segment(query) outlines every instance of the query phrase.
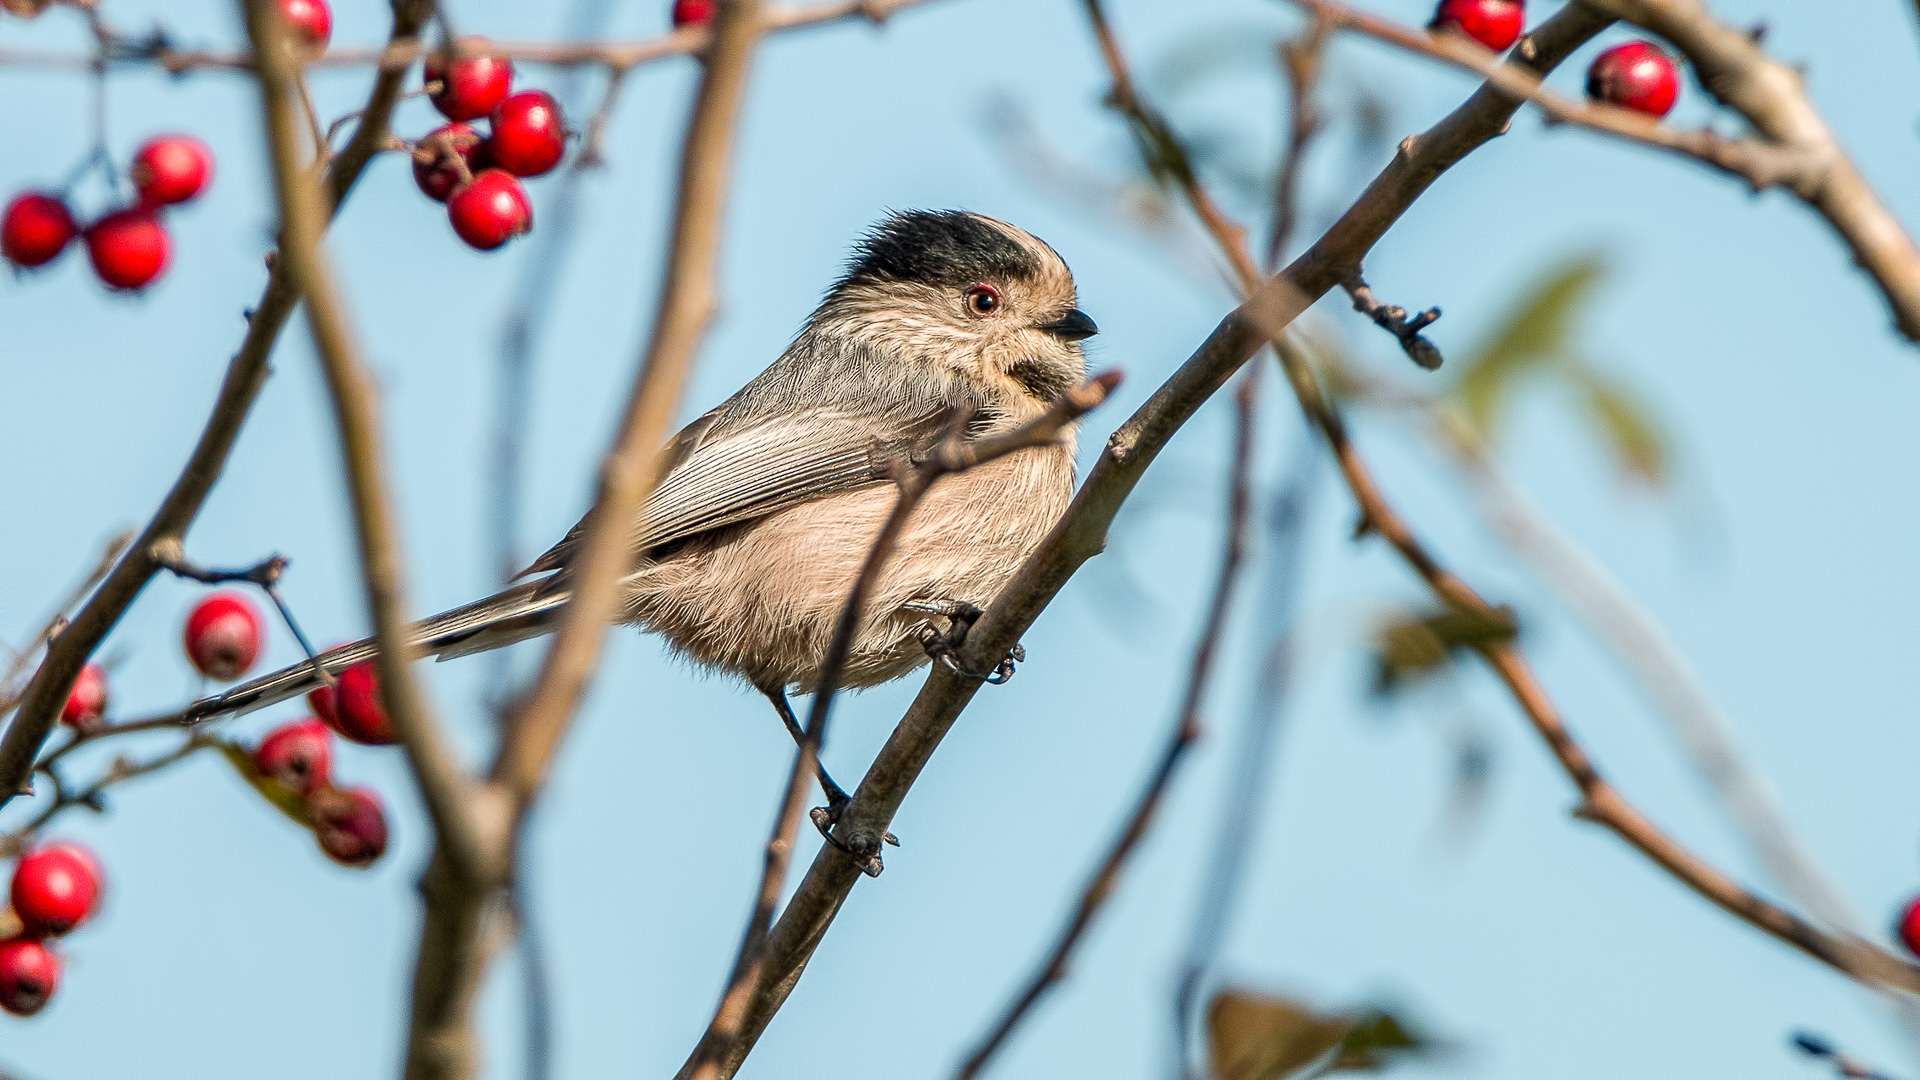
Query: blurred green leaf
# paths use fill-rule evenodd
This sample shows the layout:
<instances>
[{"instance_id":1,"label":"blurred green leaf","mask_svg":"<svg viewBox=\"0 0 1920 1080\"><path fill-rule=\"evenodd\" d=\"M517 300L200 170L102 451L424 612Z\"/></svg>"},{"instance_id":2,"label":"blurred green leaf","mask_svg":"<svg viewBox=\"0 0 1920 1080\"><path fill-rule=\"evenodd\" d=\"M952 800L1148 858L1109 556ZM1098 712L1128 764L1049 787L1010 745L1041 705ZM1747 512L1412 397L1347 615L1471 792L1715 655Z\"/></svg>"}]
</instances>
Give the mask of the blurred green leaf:
<instances>
[{"instance_id":1,"label":"blurred green leaf","mask_svg":"<svg viewBox=\"0 0 1920 1080\"><path fill-rule=\"evenodd\" d=\"M1417 1056L1435 1049L1430 1041L1392 1013L1381 1009L1370 1009L1355 1020L1340 1044L1336 1057L1326 1072L1375 1072L1384 1070L1404 1058Z\"/></svg>"},{"instance_id":2,"label":"blurred green leaf","mask_svg":"<svg viewBox=\"0 0 1920 1080\"><path fill-rule=\"evenodd\" d=\"M1524 377L1571 360L1575 334L1582 313L1605 276L1605 260L1595 251L1572 257L1552 270L1539 286L1523 296L1512 313L1483 346L1460 365L1461 374L1449 392L1480 436L1491 442L1513 390Z\"/></svg>"},{"instance_id":3,"label":"blurred green leaf","mask_svg":"<svg viewBox=\"0 0 1920 1080\"><path fill-rule=\"evenodd\" d=\"M1381 1071L1406 1058L1431 1052L1439 1047L1412 1025L1390 1011L1373 1007L1355 1014L1320 1014L1298 1001L1230 988L1216 995L1208 1011L1211 1080L1275 1080L1295 1076L1318 1076L1336 1072ZM1301 1071L1323 1062L1309 1073Z\"/></svg>"},{"instance_id":4,"label":"blurred green leaf","mask_svg":"<svg viewBox=\"0 0 1920 1080\"><path fill-rule=\"evenodd\" d=\"M1278 69L1281 37L1271 24L1243 23L1217 26L1187 36L1164 53L1153 64L1145 81L1154 88L1156 95L1171 100L1216 77L1249 71L1270 76Z\"/></svg>"},{"instance_id":5,"label":"blurred green leaf","mask_svg":"<svg viewBox=\"0 0 1920 1080\"><path fill-rule=\"evenodd\" d=\"M1579 390L1588 415L1600 440L1608 446L1625 475L1656 488L1664 487L1670 476L1669 437L1642 398L1626 387L1584 363L1569 367L1567 374Z\"/></svg>"},{"instance_id":6,"label":"blurred green leaf","mask_svg":"<svg viewBox=\"0 0 1920 1080\"><path fill-rule=\"evenodd\" d=\"M1296 1001L1229 989L1215 996L1208 1013L1212 1080L1278 1080L1308 1066L1341 1045L1353 1024L1349 1018L1320 1016Z\"/></svg>"},{"instance_id":7,"label":"blurred green leaf","mask_svg":"<svg viewBox=\"0 0 1920 1080\"><path fill-rule=\"evenodd\" d=\"M252 752L239 744L223 739L215 742L222 755L240 776L268 802L304 829L311 829L305 802L301 795L278 781L262 774L256 768Z\"/></svg>"},{"instance_id":8,"label":"blurred green leaf","mask_svg":"<svg viewBox=\"0 0 1920 1080\"><path fill-rule=\"evenodd\" d=\"M1484 613L1455 609L1425 615L1409 615L1389 621L1376 634L1376 693L1386 693L1440 668L1456 650L1476 647L1512 638L1517 632L1517 621L1510 609L1500 608Z\"/></svg>"}]
</instances>

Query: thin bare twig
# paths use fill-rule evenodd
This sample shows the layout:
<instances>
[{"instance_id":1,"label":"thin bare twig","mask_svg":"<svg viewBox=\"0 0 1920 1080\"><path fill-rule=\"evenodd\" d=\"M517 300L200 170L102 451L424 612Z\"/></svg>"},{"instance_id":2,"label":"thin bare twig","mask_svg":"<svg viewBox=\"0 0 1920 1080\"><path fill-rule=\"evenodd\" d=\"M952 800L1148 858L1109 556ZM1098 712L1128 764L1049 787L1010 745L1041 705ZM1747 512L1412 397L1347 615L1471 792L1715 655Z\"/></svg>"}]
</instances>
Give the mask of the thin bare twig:
<instances>
[{"instance_id":1,"label":"thin bare twig","mask_svg":"<svg viewBox=\"0 0 1920 1080\"><path fill-rule=\"evenodd\" d=\"M203 732L192 732L175 750L144 762L131 762L123 758L115 759L104 774L87 787L77 790L69 788L55 771L49 770L47 774L53 782L55 799L26 823L0 837L0 859L12 858L20 854L32 843L34 836L57 816L74 807L82 806L97 812L104 808L103 793L112 786L165 768L214 743L213 737Z\"/></svg>"},{"instance_id":2,"label":"thin bare twig","mask_svg":"<svg viewBox=\"0 0 1920 1080\"><path fill-rule=\"evenodd\" d=\"M495 42L460 45L463 53L509 57L517 63L565 67L600 67L617 72L668 58L707 53L713 40L707 26L689 26L659 37L633 42ZM164 40L115 34L105 63L115 66L156 65L174 75L202 71L247 71L255 68L255 56L244 52L176 49ZM769 31L783 31L856 18L879 26L897 12L928 0L835 0L826 4L767 4L762 25ZM412 33L381 48L336 48L307 62L307 67L375 67L382 75L402 75L426 50ZM0 49L0 66L81 71L93 71L102 61L90 54Z\"/></svg>"},{"instance_id":3,"label":"thin bare twig","mask_svg":"<svg viewBox=\"0 0 1920 1080\"><path fill-rule=\"evenodd\" d=\"M1055 443L1073 423L1104 401L1121 380L1118 372L1107 372L1065 393L1042 415L1012 430L971 441L964 440L964 416L924 459L895 467L899 497L869 550L839 616L815 686L809 714L766 851L761 882L728 983L708 1029L678 1073L679 1080L713 1080L733 1050L751 1000L759 989L766 939L796 841L834 697L866 610L868 597L915 509L937 480L1023 450ZM863 872L879 875L879 855L863 854Z\"/></svg>"},{"instance_id":4,"label":"thin bare twig","mask_svg":"<svg viewBox=\"0 0 1920 1080\"><path fill-rule=\"evenodd\" d=\"M1259 280L1261 276L1246 249L1244 230L1220 209L1195 173L1188 155L1169 122L1139 95L1117 40L1109 24L1100 0L1084 0L1084 6L1109 71L1112 84L1107 101L1128 120L1149 171L1157 179L1173 181L1185 195L1190 207L1209 233L1234 235L1238 240L1226 253L1237 281Z\"/></svg>"},{"instance_id":5,"label":"thin bare twig","mask_svg":"<svg viewBox=\"0 0 1920 1080\"><path fill-rule=\"evenodd\" d=\"M67 613L83 600L109 573L133 541L133 533L128 530L116 534L105 544L92 569L57 604L41 627L14 655L0 679L0 715L4 715L19 701L20 693L14 687L17 680L31 662L38 649L59 633L67 624Z\"/></svg>"},{"instance_id":6,"label":"thin bare twig","mask_svg":"<svg viewBox=\"0 0 1920 1080\"><path fill-rule=\"evenodd\" d=\"M1192 1040L1202 985L1215 964L1252 857L1258 812L1269 788L1274 767L1273 747L1292 680L1297 649L1296 612L1308 549L1307 520L1324 471L1317 433L1303 428L1287 480L1270 504L1261 538L1266 552L1266 584L1255 606L1262 624L1261 658L1237 745L1229 754L1233 769L1208 868L1196 889L1197 906L1181 975L1175 984L1171 1004L1177 1077L1188 1078L1194 1058Z\"/></svg>"},{"instance_id":7,"label":"thin bare twig","mask_svg":"<svg viewBox=\"0 0 1920 1080\"><path fill-rule=\"evenodd\" d=\"M1266 252L1266 263L1269 273L1278 269L1297 228L1300 178L1308 144L1322 128L1322 119L1313 99L1320 78L1331 28L1327 21L1317 18L1298 36L1282 43L1279 54L1289 82L1289 122L1286 135L1286 147L1274 180L1273 219ZM1116 49L1109 54L1109 62L1124 62Z\"/></svg>"},{"instance_id":8,"label":"thin bare twig","mask_svg":"<svg viewBox=\"0 0 1920 1080\"><path fill-rule=\"evenodd\" d=\"M1251 480L1258 381L1257 367L1243 376L1236 398L1236 419L1223 552L1219 573L1191 665L1183 700L1157 765L1095 875L1088 882L1069 921L1049 953L985 1039L956 1073L957 1080L972 1080L980 1074L1045 993L1065 979L1069 961L1107 899L1117 887L1121 873L1147 833L1183 759L1200 737L1202 707L1244 557L1246 524L1251 500Z\"/></svg>"},{"instance_id":9,"label":"thin bare twig","mask_svg":"<svg viewBox=\"0 0 1920 1080\"><path fill-rule=\"evenodd\" d=\"M1769 783L1742 751L1731 723L1706 691L1682 653L1661 628L1591 556L1561 532L1509 477L1462 415L1443 401L1426 395L1389 395L1363 381L1353 382L1366 400L1412 408L1430 437L1467 480L1489 525L1580 618L1595 630L1645 692L1767 874L1793 902L1826 927L1865 939L1869 932L1838 887L1793 830ZM1879 987L1911 1039L1920 1029L1920 1003L1905 992Z\"/></svg>"}]
</instances>

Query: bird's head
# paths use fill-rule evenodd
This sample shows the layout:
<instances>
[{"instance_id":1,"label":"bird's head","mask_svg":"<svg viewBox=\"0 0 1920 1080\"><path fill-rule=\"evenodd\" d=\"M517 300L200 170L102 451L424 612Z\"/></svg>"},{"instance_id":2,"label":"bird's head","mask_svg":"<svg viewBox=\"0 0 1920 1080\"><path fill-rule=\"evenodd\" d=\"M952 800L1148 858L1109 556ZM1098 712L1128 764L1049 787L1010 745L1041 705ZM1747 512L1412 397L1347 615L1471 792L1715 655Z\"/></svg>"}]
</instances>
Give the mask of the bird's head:
<instances>
[{"instance_id":1,"label":"bird's head","mask_svg":"<svg viewBox=\"0 0 1920 1080\"><path fill-rule=\"evenodd\" d=\"M811 319L816 330L859 338L911 362L930 364L974 383L995 398L1043 406L1085 378L1086 364L1080 342L1098 332L1095 323L1079 309L1072 272L1051 246L1012 224L965 211L908 211L888 217L861 241L847 270Z\"/></svg>"}]
</instances>

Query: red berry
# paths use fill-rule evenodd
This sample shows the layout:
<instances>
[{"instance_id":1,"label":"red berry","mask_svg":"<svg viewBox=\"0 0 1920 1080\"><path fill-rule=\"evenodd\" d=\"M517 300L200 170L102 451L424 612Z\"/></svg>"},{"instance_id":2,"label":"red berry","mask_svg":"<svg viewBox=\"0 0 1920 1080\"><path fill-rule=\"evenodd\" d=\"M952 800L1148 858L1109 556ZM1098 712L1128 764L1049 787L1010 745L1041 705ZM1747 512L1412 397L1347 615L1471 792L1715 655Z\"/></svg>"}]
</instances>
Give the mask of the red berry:
<instances>
[{"instance_id":1,"label":"red berry","mask_svg":"<svg viewBox=\"0 0 1920 1080\"><path fill-rule=\"evenodd\" d=\"M322 686L309 693L308 700L322 722L348 740L367 745L391 745L397 741L380 697L378 674L372 660L355 663L338 674L333 687Z\"/></svg>"},{"instance_id":2,"label":"red berry","mask_svg":"<svg viewBox=\"0 0 1920 1080\"><path fill-rule=\"evenodd\" d=\"M108 685L105 671L99 664L88 662L77 677L62 711L61 722L79 730L91 728L103 717L108 700Z\"/></svg>"},{"instance_id":3,"label":"red berry","mask_svg":"<svg viewBox=\"0 0 1920 1080\"><path fill-rule=\"evenodd\" d=\"M1678 73L1672 60L1656 45L1647 41L1634 41L1613 47L1600 54L1588 70L1587 94L1595 100L1662 118L1675 104L1679 91Z\"/></svg>"},{"instance_id":4,"label":"red berry","mask_svg":"<svg viewBox=\"0 0 1920 1080\"><path fill-rule=\"evenodd\" d=\"M445 202L455 189L492 164L487 141L465 123L450 123L435 130L419 142L419 149L434 156L424 161L416 155L413 165L414 177L421 191L436 201ZM463 173L453 159L456 155L467 168Z\"/></svg>"},{"instance_id":5,"label":"red berry","mask_svg":"<svg viewBox=\"0 0 1920 1080\"><path fill-rule=\"evenodd\" d=\"M480 250L495 250L514 237L530 231L532 224L532 207L520 183L514 176L500 169L489 169L480 173L471 183L454 194L448 202L450 220L456 232L469 245Z\"/></svg>"},{"instance_id":6,"label":"red berry","mask_svg":"<svg viewBox=\"0 0 1920 1080\"><path fill-rule=\"evenodd\" d=\"M428 95L436 108L450 120L465 121L487 116L505 99L510 91L513 74L512 61L506 57L489 55L469 55L453 58L441 53L427 56L423 78L427 83L440 82L442 87ZM462 39L461 46L470 50L488 47L490 43L484 37Z\"/></svg>"},{"instance_id":7,"label":"red berry","mask_svg":"<svg viewBox=\"0 0 1920 1080\"><path fill-rule=\"evenodd\" d=\"M0 943L0 1007L15 1016L29 1017L40 1011L50 999L59 984L61 964L57 956L39 941L25 938L13 938Z\"/></svg>"},{"instance_id":8,"label":"red berry","mask_svg":"<svg viewBox=\"0 0 1920 1080\"><path fill-rule=\"evenodd\" d=\"M264 627L258 609L244 596L235 592L218 592L201 601L190 614L185 625L183 637L188 658L202 674L221 681L232 681L249 669L259 657Z\"/></svg>"},{"instance_id":9,"label":"red berry","mask_svg":"<svg viewBox=\"0 0 1920 1080\"><path fill-rule=\"evenodd\" d=\"M150 284L164 272L170 259L171 243L168 234L150 207L135 207L115 212L97 221L86 230L85 237L91 262L98 276L112 288L125 290L139 290Z\"/></svg>"},{"instance_id":10,"label":"red berry","mask_svg":"<svg viewBox=\"0 0 1920 1080\"><path fill-rule=\"evenodd\" d=\"M210 150L199 139L183 135L154 137L139 149L130 170L131 178L139 190L142 203L152 206L185 202L199 195L210 182L213 164Z\"/></svg>"},{"instance_id":11,"label":"red berry","mask_svg":"<svg viewBox=\"0 0 1920 1080\"><path fill-rule=\"evenodd\" d=\"M310 803L314 830L321 850L334 861L353 867L366 867L382 856L388 841L388 829L380 799L373 791L363 788L324 788L314 794Z\"/></svg>"},{"instance_id":12,"label":"red berry","mask_svg":"<svg viewBox=\"0 0 1920 1080\"><path fill-rule=\"evenodd\" d=\"M711 22L715 16L717 9L716 0L675 0L672 10L672 23L677 28L693 25L701 25Z\"/></svg>"},{"instance_id":13,"label":"red berry","mask_svg":"<svg viewBox=\"0 0 1920 1080\"><path fill-rule=\"evenodd\" d=\"M1434 30L1451 30L1462 33L1495 52L1505 50L1518 39L1524 29L1524 0L1442 0L1428 28Z\"/></svg>"},{"instance_id":14,"label":"red berry","mask_svg":"<svg viewBox=\"0 0 1920 1080\"><path fill-rule=\"evenodd\" d=\"M255 749L254 762L259 772L278 781L294 791L309 795L330 783L331 752L331 735L326 725L316 719L306 719L281 726L267 735Z\"/></svg>"},{"instance_id":15,"label":"red berry","mask_svg":"<svg viewBox=\"0 0 1920 1080\"><path fill-rule=\"evenodd\" d=\"M93 913L101 892L101 874L98 864L90 853L72 843L58 843L34 850L22 856L14 869L10 896L12 907L24 926L24 936L35 938L63 935L80 925Z\"/></svg>"},{"instance_id":16,"label":"red berry","mask_svg":"<svg viewBox=\"0 0 1920 1080\"><path fill-rule=\"evenodd\" d=\"M9 202L0 223L0 254L19 268L39 267L55 258L78 233L78 228L70 212L57 196L39 192L26 192Z\"/></svg>"},{"instance_id":17,"label":"red berry","mask_svg":"<svg viewBox=\"0 0 1920 1080\"><path fill-rule=\"evenodd\" d=\"M330 41L332 28L332 13L326 0L279 0L278 5L281 17L304 43L315 50L325 50Z\"/></svg>"},{"instance_id":18,"label":"red berry","mask_svg":"<svg viewBox=\"0 0 1920 1080\"><path fill-rule=\"evenodd\" d=\"M567 133L559 104L550 94L539 90L529 90L509 96L492 114L492 134L489 145L494 163L508 172L521 177L539 176L553 169L564 155Z\"/></svg>"},{"instance_id":19,"label":"red berry","mask_svg":"<svg viewBox=\"0 0 1920 1080\"><path fill-rule=\"evenodd\" d=\"M1920 897L1916 897L1903 909L1895 927L1895 934L1910 952L1920 955Z\"/></svg>"}]
</instances>

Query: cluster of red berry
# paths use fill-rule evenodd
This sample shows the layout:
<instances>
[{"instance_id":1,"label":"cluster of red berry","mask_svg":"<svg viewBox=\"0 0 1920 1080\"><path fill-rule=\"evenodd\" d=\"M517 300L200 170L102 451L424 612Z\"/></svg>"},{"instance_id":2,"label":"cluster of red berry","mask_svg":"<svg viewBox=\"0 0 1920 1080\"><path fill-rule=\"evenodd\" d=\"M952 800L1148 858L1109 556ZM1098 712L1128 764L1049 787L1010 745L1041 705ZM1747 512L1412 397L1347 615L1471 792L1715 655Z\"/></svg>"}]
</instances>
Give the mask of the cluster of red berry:
<instances>
[{"instance_id":1,"label":"cluster of red berry","mask_svg":"<svg viewBox=\"0 0 1920 1080\"><path fill-rule=\"evenodd\" d=\"M362 787L336 787L332 777L332 738L327 726L317 719L304 719L280 726L263 738L253 752L253 765L259 777L280 786L282 797L275 801L311 828L323 853L343 866L368 867L384 853L389 835L381 800L373 790Z\"/></svg>"},{"instance_id":2,"label":"cluster of red berry","mask_svg":"<svg viewBox=\"0 0 1920 1080\"><path fill-rule=\"evenodd\" d=\"M212 178L212 153L199 140L182 134L153 137L137 151L129 172L139 197L133 205L110 211L85 228L84 237L92 267L105 284L115 289L138 290L152 283L164 272L171 256L171 242L160 216L162 208L192 200L204 191ZM0 216L0 253L17 268L28 269L46 265L83 232L61 194L30 190L15 197Z\"/></svg>"},{"instance_id":3,"label":"cluster of red berry","mask_svg":"<svg viewBox=\"0 0 1920 1080\"><path fill-rule=\"evenodd\" d=\"M414 148L414 177L423 194L447 205L450 222L463 241L477 250L491 250L532 229L532 206L519 180L542 175L556 167L564 155L567 133L559 104L550 94L536 89L512 93L513 65L509 58L486 53L490 46L484 38L466 38L459 44L460 55L434 54L423 68L431 102L450 122L418 141ZM468 124L486 117L490 129L485 136Z\"/></svg>"},{"instance_id":4,"label":"cluster of red berry","mask_svg":"<svg viewBox=\"0 0 1920 1080\"><path fill-rule=\"evenodd\" d=\"M1588 70L1587 93L1593 100L1663 118L1675 104L1679 91L1678 72L1673 60L1657 45L1645 40L1625 43L1600 53ZM1508 48L1516 42L1524 30L1524 0L1441 0L1429 29L1456 31L1497 52Z\"/></svg>"},{"instance_id":5,"label":"cluster of red berry","mask_svg":"<svg viewBox=\"0 0 1920 1080\"><path fill-rule=\"evenodd\" d=\"M287 723L268 734L254 751L253 764L257 777L277 782L282 788L274 801L312 829L322 851L337 862L360 868L371 864L385 851L388 831L381 800L368 788L334 786L331 771L332 754L330 729L353 741L377 746L395 742L381 699L371 663L360 663L343 671L332 686L322 686L308 696L318 718ZM203 675L222 681L234 681L251 668L261 653L265 627L258 608L241 593L222 591L206 597L190 613L184 627L184 647L189 660ZM104 702L104 677L90 664L100 688L97 696ZM77 696L87 681L85 673L73 692ZM77 711L71 695L66 711Z\"/></svg>"},{"instance_id":6,"label":"cluster of red berry","mask_svg":"<svg viewBox=\"0 0 1920 1080\"><path fill-rule=\"evenodd\" d=\"M384 745L395 741L371 662L350 666L329 685L312 691L308 699L318 717L289 722L268 733L250 753L240 751L249 779L270 787L269 799L312 830L323 854L352 868L369 866L385 852L389 836L382 800L369 788L336 786L332 774L332 733L363 744ZM99 870L91 856L61 844L24 856L14 873L13 906L26 930L0 944L0 1007L23 1016L37 1011L51 993L60 973L59 959L42 945L42 939L64 933L89 915L99 891ZM258 607L242 593L221 590L204 598L190 611L183 629L184 653L197 671L212 679L233 682L250 670L262 654L266 626ZM88 663L74 682L61 713L61 721L83 735L102 728L110 697L107 673L98 663Z\"/></svg>"},{"instance_id":7,"label":"cluster of red berry","mask_svg":"<svg viewBox=\"0 0 1920 1080\"><path fill-rule=\"evenodd\" d=\"M10 936L0 942L0 1007L17 1016L32 1016L45 1006L57 988L62 968L60 957L46 943L71 931L93 915L103 889L100 866L89 852L75 844L63 842L42 846L23 855L16 864L9 891L13 924Z\"/></svg>"}]
</instances>

